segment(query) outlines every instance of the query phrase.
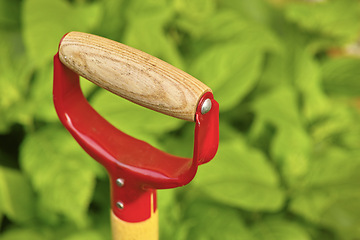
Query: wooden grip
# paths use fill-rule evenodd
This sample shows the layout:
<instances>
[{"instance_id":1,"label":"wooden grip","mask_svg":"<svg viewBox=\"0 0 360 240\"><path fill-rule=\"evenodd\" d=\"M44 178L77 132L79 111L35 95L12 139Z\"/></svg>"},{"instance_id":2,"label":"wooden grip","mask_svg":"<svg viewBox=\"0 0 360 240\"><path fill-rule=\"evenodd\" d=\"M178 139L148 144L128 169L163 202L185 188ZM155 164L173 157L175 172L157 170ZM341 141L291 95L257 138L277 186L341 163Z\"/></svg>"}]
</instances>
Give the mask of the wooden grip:
<instances>
[{"instance_id":1,"label":"wooden grip","mask_svg":"<svg viewBox=\"0 0 360 240\"><path fill-rule=\"evenodd\" d=\"M124 221L120 219L111 211L111 219L112 239L115 240L158 240L159 236L158 235L158 212L156 211L150 218L142 222L130 223Z\"/></svg>"},{"instance_id":2,"label":"wooden grip","mask_svg":"<svg viewBox=\"0 0 360 240\"><path fill-rule=\"evenodd\" d=\"M156 111L178 118L190 121L195 121L195 115L198 103L203 94L207 92L211 92L211 89L201 82L190 75L167 63L159 59L141 51L111 40L90 34L77 32L69 32L62 40L59 47L59 57L62 63L75 72L101 87L133 102Z\"/></svg>"}]
</instances>

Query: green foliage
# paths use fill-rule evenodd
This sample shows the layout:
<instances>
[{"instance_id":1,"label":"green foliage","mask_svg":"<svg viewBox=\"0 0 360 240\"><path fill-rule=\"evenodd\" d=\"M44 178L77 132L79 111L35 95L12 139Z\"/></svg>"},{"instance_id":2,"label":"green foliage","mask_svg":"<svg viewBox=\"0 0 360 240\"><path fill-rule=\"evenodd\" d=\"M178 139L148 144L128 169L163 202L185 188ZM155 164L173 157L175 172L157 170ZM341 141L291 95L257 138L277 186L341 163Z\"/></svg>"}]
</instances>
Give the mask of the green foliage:
<instances>
[{"instance_id":1,"label":"green foliage","mask_svg":"<svg viewBox=\"0 0 360 240\"><path fill-rule=\"evenodd\" d=\"M34 194L32 190L28 180L22 173L17 170L12 169L4 167L1 167L0 170L0 199L1 207L0 211L13 221L21 223L30 221L34 216Z\"/></svg>"},{"instance_id":2,"label":"green foliage","mask_svg":"<svg viewBox=\"0 0 360 240\"><path fill-rule=\"evenodd\" d=\"M287 7L286 16L291 20L308 30L319 32L328 36L336 38L339 41L346 41L357 38L360 25L359 16L360 18L360 7L357 1L347 0L333 0L331 1L325 1L324 3L311 5L312 4L295 3L291 4Z\"/></svg>"},{"instance_id":3,"label":"green foliage","mask_svg":"<svg viewBox=\"0 0 360 240\"><path fill-rule=\"evenodd\" d=\"M241 136L236 136L230 140L222 142L219 149L213 164L209 164L204 166L200 169L196 180L193 184L205 193L222 203L230 206L242 208L253 211L277 211L284 205L285 195L280 185L278 176L267 158L257 149L253 149L245 143Z\"/></svg>"},{"instance_id":4,"label":"green foliage","mask_svg":"<svg viewBox=\"0 0 360 240\"><path fill-rule=\"evenodd\" d=\"M323 85L324 89L329 95L351 97L355 97L360 95L360 82L358 81L358 77L360 74L360 59L348 58L341 58L337 59L330 59L322 64L322 68L323 67L322 71L324 74L324 80ZM345 76L348 81L342 81Z\"/></svg>"},{"instance_id":5,"label":"green foliage","mask_svg":"<svg viewBox=\"0 0 360 240\"><path fill-rule=\"evenodd\" d=\"M184 122L178 119L167 116L142 107L106 91L101 91L92 98L93 107L105 118L124 132L139 139L146 141L159 148L161 148L159 141L156 137L158 137L168 132L177 130ZM144 119L146 119L146 124L144 124Z\"/></svg>"},{"instance_id":6,"label":"green foliage","mask_svg":"<svg viewBox=\"0 0 360 240\"><path fill-rule=\"evenodd\" d=\"M62 35L73 30L93 33L122 42L158 57L190 73L211 87L220 105L220 144L218 153L213 161L200 167L197 175L191 184L183 188L159 191L158 204L160 211L160 238L177 240L194 239L300 240L317 239L360 239L360 178L358 173L360 169L360 61L358 57L337 53L356 41L360 33L360 4L358 0L301 1L247 0L35 0L0 0L0 240L47 240L51 239L82 240L110 239L109 202L109 184L105 170L85 153L60 124L52 105L52 59ZM83 80L81 84L84 92L96 110L121 130L168 152L183 156L192 156L193 124L159 114L135 105L100 89Z\"/></svg>"},{"instance_id":7,"label":"green foliage","mask_svg":"<svg viewBox=\"0 0 360 240\"><path fill-rule=\"evenodd\" d=\"M51 60L57 48L60 38L66 33L70 31L88 31L96 26L97 23L100 19L100 8L99 3L89 4L70 4L69 2L60 0L49 1L43 0L30 0L24 2L22 15L23 19L23 37L25 45L27 49L27 53L29 57L35 65L41 65Z\"/></svg>"},{"instance_id":8,"label":"green foliage","mask_svg":"<svg viewBox=\"0 0 360 240\"><path fill-rule=\"evenodd\" d=\"M96 176L104 176L103 172L99 165L94 161L84 152L79 152L75 140L61 128L47 127L35 132L27 135L21 147L22 149L20 157L22 166L25 172L30 176L32 184L38 195L39 199L39 203L47 212L45 217L55 218L56 214L62 214L68 218L76 224L84 225L87 219L87 207L90 203L94 187ZM65 198L62 196L73 196L70 198ZM42 159L51 159L49 162Z\"/></svg>"}]
</instances>

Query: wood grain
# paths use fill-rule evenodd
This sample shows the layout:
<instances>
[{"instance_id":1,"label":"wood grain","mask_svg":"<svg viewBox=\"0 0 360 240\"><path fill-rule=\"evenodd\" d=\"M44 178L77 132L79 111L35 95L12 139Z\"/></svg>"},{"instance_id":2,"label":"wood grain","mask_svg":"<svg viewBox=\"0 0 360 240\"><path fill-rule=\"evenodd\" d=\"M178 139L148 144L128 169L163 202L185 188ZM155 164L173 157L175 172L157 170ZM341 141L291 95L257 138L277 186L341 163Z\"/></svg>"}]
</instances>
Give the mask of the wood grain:
<instances>
[{"instance_id":1,"label":"wood grain","mask_svg":"<svg viewBox=\"0 0 360 240\"><path fill-rule=\"evenodd\" d=\"M116 215L111 211L111 217L112 239L115 240L158 240L159 236L158 235L158 212L156 211L150 218L142 222L132 223L126 222L116 217Z\"/></svg>"},{"instance_id":2,"label":"wood grain","mask_svg":"<svg viewBox=\"0 0 360 240\"><path fill-rule=\"evenodd\" d=\"M133 102L143 106L168 115L189 121L194 121L196 109L199 101L202 95L207 92L211 92L211 89L197 79L177 68L159 59L141 51L111 40L90 34L77 32L69 32L62 40L59 47L59 56L62 63L80 75L101 87Z\"/></svg>"}]
</instances>

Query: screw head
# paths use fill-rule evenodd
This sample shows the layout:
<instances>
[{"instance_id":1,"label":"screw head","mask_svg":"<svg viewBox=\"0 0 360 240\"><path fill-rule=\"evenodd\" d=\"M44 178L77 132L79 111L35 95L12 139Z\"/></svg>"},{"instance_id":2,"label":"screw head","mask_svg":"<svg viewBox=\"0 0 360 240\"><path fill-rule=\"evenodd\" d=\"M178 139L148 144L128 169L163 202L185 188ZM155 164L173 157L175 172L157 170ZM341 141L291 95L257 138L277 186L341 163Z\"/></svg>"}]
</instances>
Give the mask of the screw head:
<instances>
[{"instance_id":1,"label":"screw head","mask_svg":"<svg viewBox=\"0 0 360 240\"><path fill-rule=\"evenodd\" d=\"M117 186L122 187L124 186L124 180L125 179L120 178L116 179L116 182Z\"/></svg>"},{"instance_id":2,"label":"screw head","mask_svg":"<svg viewBox=\"0 0 360 240\"><path fill-rule=\"evenodd\" d=\"M201 107L201 114L203 114L203 115L207 113L211 110L212 104L211 100L209 98L207 99L203 102L203 103Z\"/></svg>"},{"instance_id":3,"label":"screw head","mask_svg":"<svg viewBox=\"0 0 360 240\"><path fill-rule=\"evenodd\" d=\"M116 205L119 209L123 209L124 208L124 204L123 203L119 201L119 202L116 203Z\"/></svg>"}]
</instances>

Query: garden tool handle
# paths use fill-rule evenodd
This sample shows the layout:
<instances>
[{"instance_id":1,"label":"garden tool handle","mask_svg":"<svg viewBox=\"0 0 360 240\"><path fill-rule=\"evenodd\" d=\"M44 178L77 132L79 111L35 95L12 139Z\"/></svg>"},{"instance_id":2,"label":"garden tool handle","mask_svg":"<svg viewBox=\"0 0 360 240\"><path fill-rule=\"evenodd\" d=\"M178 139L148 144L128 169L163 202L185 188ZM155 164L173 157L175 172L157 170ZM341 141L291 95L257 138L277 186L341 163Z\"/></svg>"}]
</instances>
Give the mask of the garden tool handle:
<instances>
[{"instance_id":1,"label":"garden tool handle","mask_svg":"<svg viewBox=\"0 0 360 240\"><path fill-rule=\"evenodd\" d=\"M112 240L159 240L158 225L158 212L156 211L150 218L144 221L132 223L133 222L127 222L120 219L112 212L111 215Z\"/></svg>"},{"instance_id":2,"label":"garden tool handle","mask_svg":"<svg viewBox=\"0 0 360 240\"><path fill-rule=\"evenodd\" d=\"M189 121L195 121L195 115L199 101L206 92L211 92L211 89L197 79L177 68L159 59L141 51L117 42L104 38L90 34L78 32L71 32L64 36L59 46L59 57L62 63L75 72L99 86L113 93L140 105L159 112L175 117Z\"/></svg>"}]
</instances>

